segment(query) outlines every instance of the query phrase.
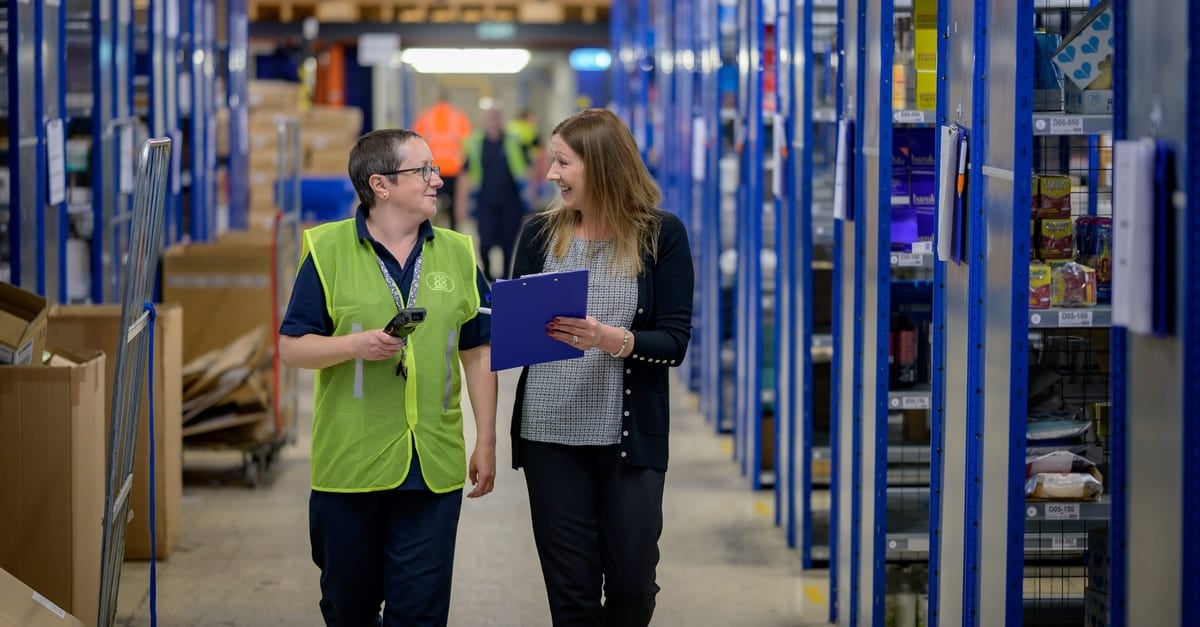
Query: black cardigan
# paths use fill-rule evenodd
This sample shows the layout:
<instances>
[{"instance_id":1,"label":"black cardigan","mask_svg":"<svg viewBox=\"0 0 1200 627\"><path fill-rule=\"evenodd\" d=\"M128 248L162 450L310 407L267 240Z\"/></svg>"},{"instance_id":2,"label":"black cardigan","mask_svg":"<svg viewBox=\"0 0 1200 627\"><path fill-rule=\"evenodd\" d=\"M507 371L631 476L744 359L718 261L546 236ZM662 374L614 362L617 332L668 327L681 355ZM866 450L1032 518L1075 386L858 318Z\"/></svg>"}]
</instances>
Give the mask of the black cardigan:
<instances>
[{"instance_id":1,"label":"black cardigan","mask_svg":"<svg viewBox=\"0 0 1200 627\"><path fill-rule=\"evenodd\" d=\"M643 254L644 270L638 277L638 303L631 330L634 335L634 352L625 359L622 438L619 447L622 460L631 465L666 470L668 460L669 406L669 368L682 364L690 340L694 286L694 270L686 228L676 216L661 210L657 260L647 254ZM535 217L523 229L515 252L512 277L543 272L547 240L540 233L545 218ZM521 468L521 417L528 372L526 367L519 379L511 426L514 459L513 468Z\"/></svg>"}]
</instances>

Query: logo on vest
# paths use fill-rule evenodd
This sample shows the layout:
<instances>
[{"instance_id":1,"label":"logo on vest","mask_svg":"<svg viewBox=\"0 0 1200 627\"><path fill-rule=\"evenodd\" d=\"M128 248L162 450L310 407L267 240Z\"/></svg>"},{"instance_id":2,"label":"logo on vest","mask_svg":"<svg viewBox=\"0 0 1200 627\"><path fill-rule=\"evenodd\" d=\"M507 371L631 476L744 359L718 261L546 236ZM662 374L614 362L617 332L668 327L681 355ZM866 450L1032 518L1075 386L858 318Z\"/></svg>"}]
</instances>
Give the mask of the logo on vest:
<instances>
[{"instance_id":1,"label":"logo on vest","mask_svg":"<svg viewBox=\"0 0 1200 627\"><path fill-rule=\"evenodd\" d=\"M443 272L433 272L428 275L426 279L426 287L431 290L439 292L450 292L454 291L454 283L450 276Z\"/></svg>"}]
</instances>

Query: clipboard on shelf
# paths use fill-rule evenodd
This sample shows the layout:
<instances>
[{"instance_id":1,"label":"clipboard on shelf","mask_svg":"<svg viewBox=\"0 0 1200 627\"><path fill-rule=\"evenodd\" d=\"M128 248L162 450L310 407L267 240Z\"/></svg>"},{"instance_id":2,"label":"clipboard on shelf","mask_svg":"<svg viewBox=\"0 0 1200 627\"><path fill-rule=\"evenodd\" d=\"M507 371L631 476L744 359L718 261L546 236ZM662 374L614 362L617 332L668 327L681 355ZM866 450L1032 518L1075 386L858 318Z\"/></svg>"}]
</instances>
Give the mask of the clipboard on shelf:
<instances>
[{"instance_id":1,"label":"clipboard on shelf","mask_svg":"<svg viewBox=\"0 0 1200 627\"><path fill-rule=\"evenodd\" d=\"M495 371L579 357L585 352L546 335L546 326L555 316L585 318L587 310L588 270L573 271L536 274L509 280L500 280L493 284L491 303L491 370Z\"/></svg>"}]
</instances>

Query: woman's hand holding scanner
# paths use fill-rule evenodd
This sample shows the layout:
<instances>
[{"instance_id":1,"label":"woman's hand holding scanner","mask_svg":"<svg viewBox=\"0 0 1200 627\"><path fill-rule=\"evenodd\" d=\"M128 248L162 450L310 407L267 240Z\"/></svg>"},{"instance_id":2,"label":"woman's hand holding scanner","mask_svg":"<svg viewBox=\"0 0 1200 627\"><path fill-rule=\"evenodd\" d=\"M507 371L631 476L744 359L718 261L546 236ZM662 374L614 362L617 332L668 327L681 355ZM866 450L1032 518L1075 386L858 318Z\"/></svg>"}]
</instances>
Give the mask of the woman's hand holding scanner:
<instances>
[{"instance_id":1,"label":"woman's hand holding scanner","mask_svg":"<svg viewBox=\"0 0 1200 627\"><path fill-rule=\"evenodd\" d=\"M391 358L404 349L406 340L390 335L381 329L360 332L357 336L356 357L370 361L377 361Z\"/></svg>"}]
</instances>

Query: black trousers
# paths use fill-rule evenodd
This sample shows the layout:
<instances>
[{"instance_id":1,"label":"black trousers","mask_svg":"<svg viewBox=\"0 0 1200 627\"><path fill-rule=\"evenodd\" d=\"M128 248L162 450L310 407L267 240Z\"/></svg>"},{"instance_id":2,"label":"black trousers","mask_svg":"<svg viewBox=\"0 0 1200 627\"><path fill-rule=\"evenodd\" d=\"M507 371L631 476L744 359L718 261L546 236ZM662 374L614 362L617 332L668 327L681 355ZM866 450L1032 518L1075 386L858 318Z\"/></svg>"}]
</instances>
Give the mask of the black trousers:
<instances>
[{"instance_id":1,"label":"black trousers","mask_svg":"<svg viewBox=\"0 0 1200 627\"><path fill-rule=\"evenodd\" d=\"M662 505L665 471L629 466L620 460L617 446L577 447L524 441L520 441L534 532L554 627L642 627L649 624L654 612L657 587L655 571L659 560L658 542L662 531Z\"/></svg>"},{"instance_id":2,"label":"black trousers","mask_svg":"<svg viewBox=\"0 0 1200 627\"><path fill-rule=\"evenodd\" d=\"M320 607L325 623L328 627L363 627L383 625L387 627L444 627L448 620L456 534L463 496L461 490L441 494L401 488L386 491L362 493L335 493L312 491L310 498L310 537L313 560L321 571L320 584L322 596ZM386 604L381 621L380 604Z\"/></svg>"},{"instance_id":3,"label":"black trousers","mask_svg":"<svg viewBox=\"0 0 1200 627\"><path fill-rule=\"evenodd\" d=\"M476 215L480 250L483 263L482 269L488 282L508 278L512 268L514 250L523 224L523 214L520 204L504 206L487 205L479 207ZM490 251L497 246L501 248L503 255L503 265L497 273L490 260Z\"/></svg>"}]
</instances>

